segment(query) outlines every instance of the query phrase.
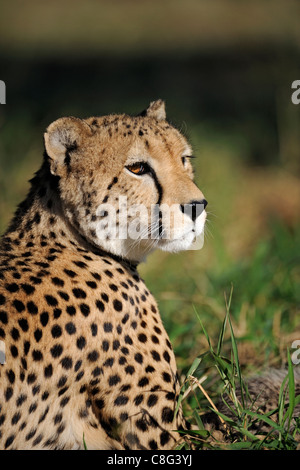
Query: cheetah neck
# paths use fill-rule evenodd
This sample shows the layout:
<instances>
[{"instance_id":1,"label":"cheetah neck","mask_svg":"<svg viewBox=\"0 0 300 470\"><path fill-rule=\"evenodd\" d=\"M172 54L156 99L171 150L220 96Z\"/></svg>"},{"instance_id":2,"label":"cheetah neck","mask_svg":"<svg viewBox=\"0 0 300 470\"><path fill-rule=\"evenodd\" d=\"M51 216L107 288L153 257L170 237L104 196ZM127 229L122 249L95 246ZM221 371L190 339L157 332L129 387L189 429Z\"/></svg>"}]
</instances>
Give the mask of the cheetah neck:
<instances>
[{"instance_id":1,"label":"cheetah neck","mask_svg":"<svg viewBox=\"0 0 300 470\"><path fill-rule=\"evenodd\" d=\"M30 182L31 187L27 196L23 202L19 205L12 221L8 229L1 240L2 250L7 252L16 251L24 251L24 247L33 248L38 239L40 246L52 244L57 245L61 243L66 246L74 250L85 251L91 252L96 255L104 256L108 256L136 271L137 264L119 257L90 244L70 223L64 216L59 195L59 178L51 174L47 163L45 160L43 165Z\"/></svg>"}]
</instances>

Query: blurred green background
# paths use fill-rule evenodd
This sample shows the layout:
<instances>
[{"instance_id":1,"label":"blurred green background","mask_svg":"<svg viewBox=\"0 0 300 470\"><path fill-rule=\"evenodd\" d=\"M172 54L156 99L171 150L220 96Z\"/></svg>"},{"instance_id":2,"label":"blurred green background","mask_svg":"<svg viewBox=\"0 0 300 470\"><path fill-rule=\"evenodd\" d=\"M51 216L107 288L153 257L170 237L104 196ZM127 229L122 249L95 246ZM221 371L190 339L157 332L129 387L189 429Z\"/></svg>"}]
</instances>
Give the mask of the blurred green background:
<instances>
[{"instance_id":1,"label":"blurred green background","mask_svg":"<svg viewBox=\"0 0 300 470\"><path fill-rule=\"evenodd\" d=\"M165 99L169 119L191 140L197 157L195 161L196 179L209 202L207 231L203 250L173 255L155 252L139 270L158 300L165 324L174 345L180 367L184 369L206 346L194 309L198 311L205 326L213 339L217 337L225 312L224 294L233 286L232 316L242 363L262 368L266 363L278 365L285 361L287 347L300 337L300 131L300 107L291 103L291 83L300 77L300 2L295 0L150 0L141 1L133 0L53 0L47 3L36 0L1 0L0 8L0 79L6 81L7 104L0 107L0 233L4 231L15 209L28 190L28 180L41 164L43 148L42 134L52 120L64 115L83 117L121 112L138 113L153 99Z\"/></svg>"}]
</instances>

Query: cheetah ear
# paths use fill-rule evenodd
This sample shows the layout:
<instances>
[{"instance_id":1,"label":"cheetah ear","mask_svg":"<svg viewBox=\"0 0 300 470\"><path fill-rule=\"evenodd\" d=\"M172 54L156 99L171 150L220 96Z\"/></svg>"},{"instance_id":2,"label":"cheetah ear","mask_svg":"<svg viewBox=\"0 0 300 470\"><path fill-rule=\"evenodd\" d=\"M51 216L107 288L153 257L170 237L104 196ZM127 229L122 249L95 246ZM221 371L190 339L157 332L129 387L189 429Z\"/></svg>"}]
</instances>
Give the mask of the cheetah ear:
<instances>
[{"instance_id":1,"label":"cheetah ear","mask_svg":"<svg viewBox=\"0 0 300 470\"><path fill-rule=\"evenodd\" d=\"M159 121L160 120L165 120L166 118L165 102L162 99L151 102L147 109L142 113L142 115L153 118Z\"/></svg>"},{"instance_id":2,"label":"cheetah ear","mask_svg":"<svg viewBox=\"0 0 300 470\"><path fill-rule=\"evenodd\" d=\"M81 143L83 137L92 132L91 131L90 126L84 121L80 119L72 117L60 118L49 125L44 135L44 140L46 153L50 160L50 169L52 174L59 174L62 166L69 166L71 158L70 157L71 152L77 150Z\"/></svg>"}]
</instances>

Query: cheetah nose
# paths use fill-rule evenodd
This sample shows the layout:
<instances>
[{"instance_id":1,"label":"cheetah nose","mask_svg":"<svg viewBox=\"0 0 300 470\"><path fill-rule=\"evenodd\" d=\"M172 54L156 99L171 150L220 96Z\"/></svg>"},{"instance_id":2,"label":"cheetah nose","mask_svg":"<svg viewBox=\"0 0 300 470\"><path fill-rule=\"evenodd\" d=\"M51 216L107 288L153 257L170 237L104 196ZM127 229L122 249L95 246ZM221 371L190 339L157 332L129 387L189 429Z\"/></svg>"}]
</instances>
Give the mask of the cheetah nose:
<instances>
[{"instance_id":1,"label":"cheetah nose","mask_svg":"<svg viewBox=\"0 0 300 470\"><path fill-rule=\"evenodd\" d=\"M197 200L191 201L191 202L180 206L182 212L190 217L192 219L193 223L201 214L206 207L208 203L206 199L203 199L199 201Z\"/></svg>"}]
</instances>

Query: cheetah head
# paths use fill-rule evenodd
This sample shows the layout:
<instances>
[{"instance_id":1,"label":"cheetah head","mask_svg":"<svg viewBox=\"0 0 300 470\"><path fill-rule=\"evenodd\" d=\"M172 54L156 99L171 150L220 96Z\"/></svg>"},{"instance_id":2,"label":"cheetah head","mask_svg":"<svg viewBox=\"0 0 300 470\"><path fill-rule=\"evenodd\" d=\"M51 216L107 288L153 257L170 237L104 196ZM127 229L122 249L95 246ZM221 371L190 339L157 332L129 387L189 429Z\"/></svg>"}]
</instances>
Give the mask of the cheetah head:
<instances>
[{"instance_id":1,"label":"cheetah head","mask_svg":"<svg viewBox=\"0 0 300 470\"><path fill-rule=\"evenodd\" d=\"M198 238L203 235L206 216L205 207L207 203L202 193L193 181L193 173L191 163L192 150L184 136L167 122L164 102L160 100L151 103L147 109L138 116L120 115L111 115L83 120L71 117L58 119L49 126L45 134L45 147L51 173L56 176L59 182L59 197L64 216L73 227L91 244L113 254L134 262L140 262L149 253L156 248L172 252L190 249Z\"/></svg>"}]
</instances>

